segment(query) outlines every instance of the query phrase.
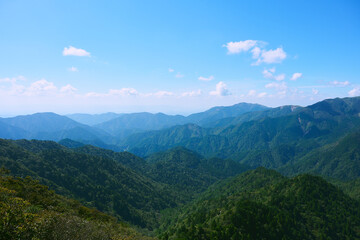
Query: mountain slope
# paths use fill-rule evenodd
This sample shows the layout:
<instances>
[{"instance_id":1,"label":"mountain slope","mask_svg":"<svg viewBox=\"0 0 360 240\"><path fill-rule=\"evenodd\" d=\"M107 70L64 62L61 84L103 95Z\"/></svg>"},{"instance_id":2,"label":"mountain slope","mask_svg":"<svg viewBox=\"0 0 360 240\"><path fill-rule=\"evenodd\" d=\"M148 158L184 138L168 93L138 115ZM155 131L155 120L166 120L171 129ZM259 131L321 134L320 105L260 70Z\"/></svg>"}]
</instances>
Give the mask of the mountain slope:
<instances>
[{"instance_id":1,"label":"mountain slope","mask_svg":"<svg viewBox=\"0 0 360 240\"><path fill-rule=\"evenodd\" d=\"M0 119L0 135L5 138L16 139L28 139L49 140L58 141L67 138L84 143L112 149L117 149L116 147L111 145L112 141L112 136L98 129L82 124L63 116L53 113L37 113L31 115L19 116L11 118L4 118Z\"/></svg>"},{"instance_id":2,"label":"mountain slope","mask_svg":"<svg viewBox=\"0 0 360 240\"><path fill-rule=\"evenodd\" d=\"M189 115L186 120L190 123L193 123L198 125L203 126L220 119L228 118L232 117L236 117L248 112L261 111L265 110L270 108L265 106L257 104L244 103L240 103L230 106L228 106L214 107L206 111Z\"/></svg>"},{"instance_id":3,"label":"mountain slope","mask_svg":"<svg viewBox=\"0 0 360 240\"><path fill-rule=\"evenodd\" d=\"M294 163L288 164L279 170L288 175L292 175L307 172L337 179L344 180L353 180L360 177L360 132L359 130L346 136L335 143L326 145L307 154Z\"/></svg>"},{"instance_id":4,"label":"mountain slope","mask_svg":"<svg viewBox=\"0 0 360 240\"><path fill-rule=\"evenodd\" d=\"M115 135L119 134L122 130L130 129L139 131L150 130L156 130L167 127L185 123L186 121L184 116L178 115L168 115L161 113L154 114L146 112L142 113L125 114L118 117L109 121L99 124L94 126L98 128L106 131L111 134Z\"/></svg>"},{"instance_id":5,"label":"mountain slope","mask_svg":"<svg viewBox=\"0 0 360 240\"><path fill-rule=\"evenodd\" d=\"M0 230L0 240L19 239L77 239L81 240L100 239L151 239L143 236L125 224L117 222L115 218L100 212L98 210L85 207L75 200L68 199L56 194L48 189L48 187L40 184L30 178L16 178L9 176L5 176L7 172L0 168L0 221L1 225Z\"/></svg>"},{"instance_id":6,"label":"mountain slope","mask_svg":"<svg viewBox=\"0 0 360 240\"><path fill-rule=\"evenodd\" d=\"M129 137L122 142L122 145L131 152L144 156L160 150L161 151L168 149L175 146L183 146L193 151L195 151L207 157L212 156L217 156L223 158L231 158L252 166L265 166L273 168L279 167L287 163L292 158L304 155L309 151L318 147L334 142L356 128L360 127L360 117L359 113L360 97L355 98L333 99L323 101L313 105L293 111L290 106L285 112L290 113L274 118L270 115L264 118L243 122L223 128L206 129L193 125L184 125L157 131L136 134ZM279 154L286 153L284 157L278 157Z\"/></svg>"},{"instance_id":7,"label":"mountain slope","mask_svg":"<svg viewBox=\"0 0 360 240\"><path fill-rule=\"evenodd\" d=\"M124 220L140 226L150 228L156 225L157 218L152 212L176 205L174 194L163 186L146 177L139 174L125 167L121 164L111 159L74 152L54 143L46 144L42 145L42 141L21 141L18 145L16 141L0 140L0 166L4 166L17 176L31 176L38 179L43 183L60 193L80 200L98 209L112 214L119 217ZM22 147L26 144L26 148Z\"/></svg>"},{"instance_id":8,"label":"mountain slope","mask_svg":"<svg viewBox=\"0 0 360 240\"><path fill-rule=\"evenodd\" d=\"M359 209L360 203L352 199L321 178L308 175L303 175L290 179L285 178L275 172L261 168L240 175L233 179L217 185L211 188L198 199L188 206L181 210L177 220L171 224L161 236L164 239L360 239L360 213Z\"/></svg>"},{"instance_id":9,"label":"mountain slope","mask_svg":"<svg viewBox=\"0 0 360 240\"><path fill-rule=\"evenodd\" d=\"M188 199L193 197L194 193L198 193L203 191L212 184L219 180L233 176L243 172L249 169L249 167L235 162L231 160L226 160L215 158L206 159L196 153L181 147L170 149L170 150L152 155L146 159L149 164L146 168L146 174L155 180L155 181L171 185L179 192L185 192L184 196L189 196Z\"/></svg>"}]
</instances>

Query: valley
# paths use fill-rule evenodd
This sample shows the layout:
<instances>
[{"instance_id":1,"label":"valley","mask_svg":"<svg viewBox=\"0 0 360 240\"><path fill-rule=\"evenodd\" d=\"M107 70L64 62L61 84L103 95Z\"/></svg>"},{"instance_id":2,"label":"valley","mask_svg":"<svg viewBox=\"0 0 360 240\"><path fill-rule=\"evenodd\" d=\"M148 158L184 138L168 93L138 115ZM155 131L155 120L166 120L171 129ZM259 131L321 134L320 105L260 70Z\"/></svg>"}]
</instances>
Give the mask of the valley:
<instances>
[{"instance_id":1,"label":"valley","mask_svg":"<svg viewBox=\"0 0 360 240\"><path fill-rule=\"evenodd\" d=\"M242 103L227 107L217 107L189 116L142 113L136 114L72 115L67 117L51 113L44 113L0 119L0 152L1 182L1 211L16 215L23 223L23 232L1 228L0 232L10 239L14 236L37 236L58 234L52 224L60 224L64 217L71 216L75 225L82 221L77 231L90 231L85 239L145 239L149 238L168 239L360 239L360 184L360 97L328 99L306 107L292 106L270 108L255 104ZM16 204L18 213L8 212L6 204L12 204L17 198L22 200ZM74 237L77 232L69 232L70 236ZM3 223L9 220L2 218Z\"/></svg>"}]
</instances>

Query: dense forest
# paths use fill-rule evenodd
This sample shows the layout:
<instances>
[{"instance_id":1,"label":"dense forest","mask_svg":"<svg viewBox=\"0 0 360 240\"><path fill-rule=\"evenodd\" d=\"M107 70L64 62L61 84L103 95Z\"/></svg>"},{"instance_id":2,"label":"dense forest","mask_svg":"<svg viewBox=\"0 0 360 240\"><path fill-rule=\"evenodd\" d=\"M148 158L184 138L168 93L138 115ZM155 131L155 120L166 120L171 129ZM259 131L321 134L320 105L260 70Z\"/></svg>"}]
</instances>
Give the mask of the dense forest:
<instances>
[{"instance_id":1,"label":"dense forest","mask_svg":"<svg viewBox=\"0 0 360 240\"><path fill-rule=\"evenodd\" d=\"M103 116L75 115L67 117L49 113L0 119L0 165L1 169L0 190L0 239L250 239L360 239L360 97L355 98L329 99L306 107L290 106L270 108L254 104L239 104L229 107L220 107L186 117L161 114L108 114Z\"/></svg>"}]
</instances>

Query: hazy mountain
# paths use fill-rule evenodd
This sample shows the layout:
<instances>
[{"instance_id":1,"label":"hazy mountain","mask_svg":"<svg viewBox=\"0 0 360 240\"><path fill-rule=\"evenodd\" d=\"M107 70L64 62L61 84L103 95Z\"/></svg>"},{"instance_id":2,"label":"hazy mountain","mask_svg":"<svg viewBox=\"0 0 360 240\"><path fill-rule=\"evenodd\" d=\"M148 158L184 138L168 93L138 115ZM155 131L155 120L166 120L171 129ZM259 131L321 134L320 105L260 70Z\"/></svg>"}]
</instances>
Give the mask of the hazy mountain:
<instances>
[{"instance_id":1,"label":"hazy mountain","mask_svg":"<svg viewBox=\"0 0 360 240\"><path fill-rule=\"evenodd\" d=\"M112 149L117 149L117 147L110 144L113 141L112 136L103 131L75 121L67 117L52 113L36 113L36 114L20 116L9 118L4 118L0 119L0 134L3 138L18 139L28 139L51 140L58 141L67 138L84 143Z\"/></svg>"},{"instance_id":2,"label":"hazy mountain","mask_svg":"<svg viewBox=\"0 0 360 240\"><path fill-rule=\"evenodd\" d=\"M354 98L337 99L325 100L316 104L294 111L289 106L287 109L288 114L281 113L279 117L270 117L271 115L255 120L245 121L235 125L211 129L205 129L195 125L184 125L157 131L134 134L123 141L123 146L132 152L144 156L160 150L162 151L175 146L183 146L206 156L218 156L224 158L229 157L235 159L252 166L259 166L278 167L284 164L297 154L304 154L313 149L322 145L331 143L348 133L355 128L360 126L359 108L360 102L360 97ZM280 152L286 153L286 155L281 154L282 159L275 163L271 156ZM268 154L270 151L275 151L274 154ZM282 111L279 108L278 113Z\"/></svg>"},{"instance_id":3,"label":"hazy mountain","mask_svg":"<svg viewBox=\"0 0 360 240\"><path fill-rule=\"evenodd\" d=\"M46 132L53 132L70 129L81 126L86 126L84 125L72 120L67 117L56 114L54 113L49 112L45 113L37 113L30 115L26 115L18 116L10 118L3 118L2 121L7 124L16 127L20 128L31 133Z\"/></svg>"},{"instance_id":4,"label":"hazy mountain","mask_svg":"<svg viewBox=\"0 0 360 240\"><path fill-rule=\"evenodd\" d=\"M216 120L227 118L240 116L241 115L248 112L261 111L265 110L269 108L265 106L257 104L243 103L239 103L231 106L224 106L214 107L206 111L189 115L187 119L189 123L193 123L201 126L205 126L211 122L218 121Z\"/></svg>"},{"instance_id":5,"label":"hazy mountain","mask_svg":"<svg viewBox=\"0 0 360 240\"><path fill-rule=\"evenodd\" d=\"M204 124L203 126L208 128L210 127L212 128L219 127L223 128L243 123L249 121L259 120L268 117L273 118L287 115L293 112L298 111L303 108L299 106L289 105L285 105L287 106L284 106L273 108L268 109L260 111L247 112L240 115L241 116L226 118L222 118L222 119Z\"/></svg>"},{"instance_id":6,"label":"hazy mountain","mask_svg":"<svg viewBox=\"0 0 360 240\"><path fill-rule=\"evenodd\" d=\"M0 118L0 138L15 139L26 138L31 135L31 134L23 129L13 126L10 125L3 122L3 118Z\"/></svg>"},{"instance_id":7,"label":"hazy mountain","mask_svg":"<svg viewBox=\"0 0 360 240\"><path fill-rule=\"evenodd\" d=\"M123 114L119 114L110 112L109 113L97 114L83 114L81 113L69 114L65 116L80 123L85 124L91 126L105 122L113 119L118 117L122 115Z\"/></svg>"},{"instance_id":8,"label":"hazy mountain","mask_svg":"<svg viewBox=\"0 0 360 240\"><path fill-rule=\"evenodd\" d=\"M97 128L102 129L114 135L118 134L120 130L128 129L143 130L153 130L180 124L183 124L185 121L185 117L180 115L168 115L161 113L154 114L150 113L142 112L144 113L139 113L125 114L109 121L99 124L95 125Z\"/></svg>"},{"instance_id":9,"label":"hazy mountain","mask_svg":"<svg viewBox=\"0 0 360 240\"><path fill-rule=\"evenodd\" d=\"M154 114L148 113L142 113L124 114L112 120L100 124L94 125L98 128L104 130L113 135L121 139L137 132L153 130L158 130L177 125L180 125L190 123L194 123L198 125L203 125L216 120L229 117L235 117L247 112L258 111L269 109L263 105L244 103L240 103L232 106L222 107L215 107L203 112L190 115L186 117L179 115L168 115L161 113Z\"/></svg>"}]
</instances>

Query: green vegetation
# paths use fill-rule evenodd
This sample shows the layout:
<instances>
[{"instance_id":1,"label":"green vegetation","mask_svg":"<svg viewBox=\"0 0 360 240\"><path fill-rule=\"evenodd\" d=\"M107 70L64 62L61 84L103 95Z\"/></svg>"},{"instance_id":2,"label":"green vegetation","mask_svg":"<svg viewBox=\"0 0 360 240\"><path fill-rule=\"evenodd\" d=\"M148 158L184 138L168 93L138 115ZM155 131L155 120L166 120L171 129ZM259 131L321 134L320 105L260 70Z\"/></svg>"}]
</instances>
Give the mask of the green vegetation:
<instances>
[{"instance_id":1,"label":"green vegetation","mask_svg":"<svg viewBox=\"0 0 360 240\"><path fill-rule=\"evenodd\" d=\"M5 167L10 170L13 175L22 177L29 176L38 179L44 184L48 185L57 192L79 200L89 206L95 207L100 210L137 225L150 228L156 225L156 216L152 213L165 208L176 206L176 195L164 186L123 166L123 165L111 159L98 156L75 152L65 148L58 144L51 143L56 146L47 147L48 142L36 141L20 141L18 146L16 141L0 140L0 165ZM20 146L26 145L26 149Z\"/></svg>"},{"instance_id":2,"label":"green vegetation","mask_svg":"<svg viewBox=\"0 0 360 240\"><path fill-rule=\"evenodd\" d=\"M308 175L301 175L291 179L285 178L273 171L261 168L256 170L244 173L235 178L210 188L197 200L180 210L175 221L167 221L160 236L164 239L360 239L360 203L347 196L335 187L321 178Z\"/></svg>"},{"instance_id":3,"label":"green vegetation","mask_svg":"<svg viewBox=\"0 0 360 240\"><path fill-rule=\"evenodd\" d=\"M116 240L125 239L151 239L144 236L126 224L117 222L115 218L100 212L97 210L85 207L77 201L68 199L58 195L51 191L45 186L30 178L16 178L9 176L2 175L0 178L0 240L25 239L82 239L86 240L91 239L112 239ZM2 169L3 174L5 169Z\"/></svg>"},{"instance_id":4,"label":"green vegetation","mask_svg":"<svg viewBox=\"0 0 360 240\"><path fill-rule=\"evenodd\" d=\"M141 232L164 239L360 239L360 97L326 100L304 108L291 106L257 111L258 105L235 105L229 108L217 107L203 113L186 117L157 114L121 115L105 124L111 131L118 129L118 134L138 133L130 136L122 143L132 152L118 152L84 144L88 142L114 149L101 140L110 134L102 134L102 130L80 125L74 121L49 113L0 120L1 133L16 138L22 134L34 134L41 139L52 134L55 139L71 136L58 142L35 140L10 140L0 139L0 167L5 167L1 172L0 185L0 239L147 239L125 223L138 227ZM190 119L211 129L192 124L181 125L158 131L138 132L146 130L132 128L141 121L144 128L162 127ZM46 129L49 118L55 125L48 128L54 132L38 132ZM25 130L19 128L25 118ZM109 139L112 144L121 140L121 136L117 140ZM238 116L241 111L248 112ZM11 176L6 172L9 168Z\"/></svg>"}]
</instances>

